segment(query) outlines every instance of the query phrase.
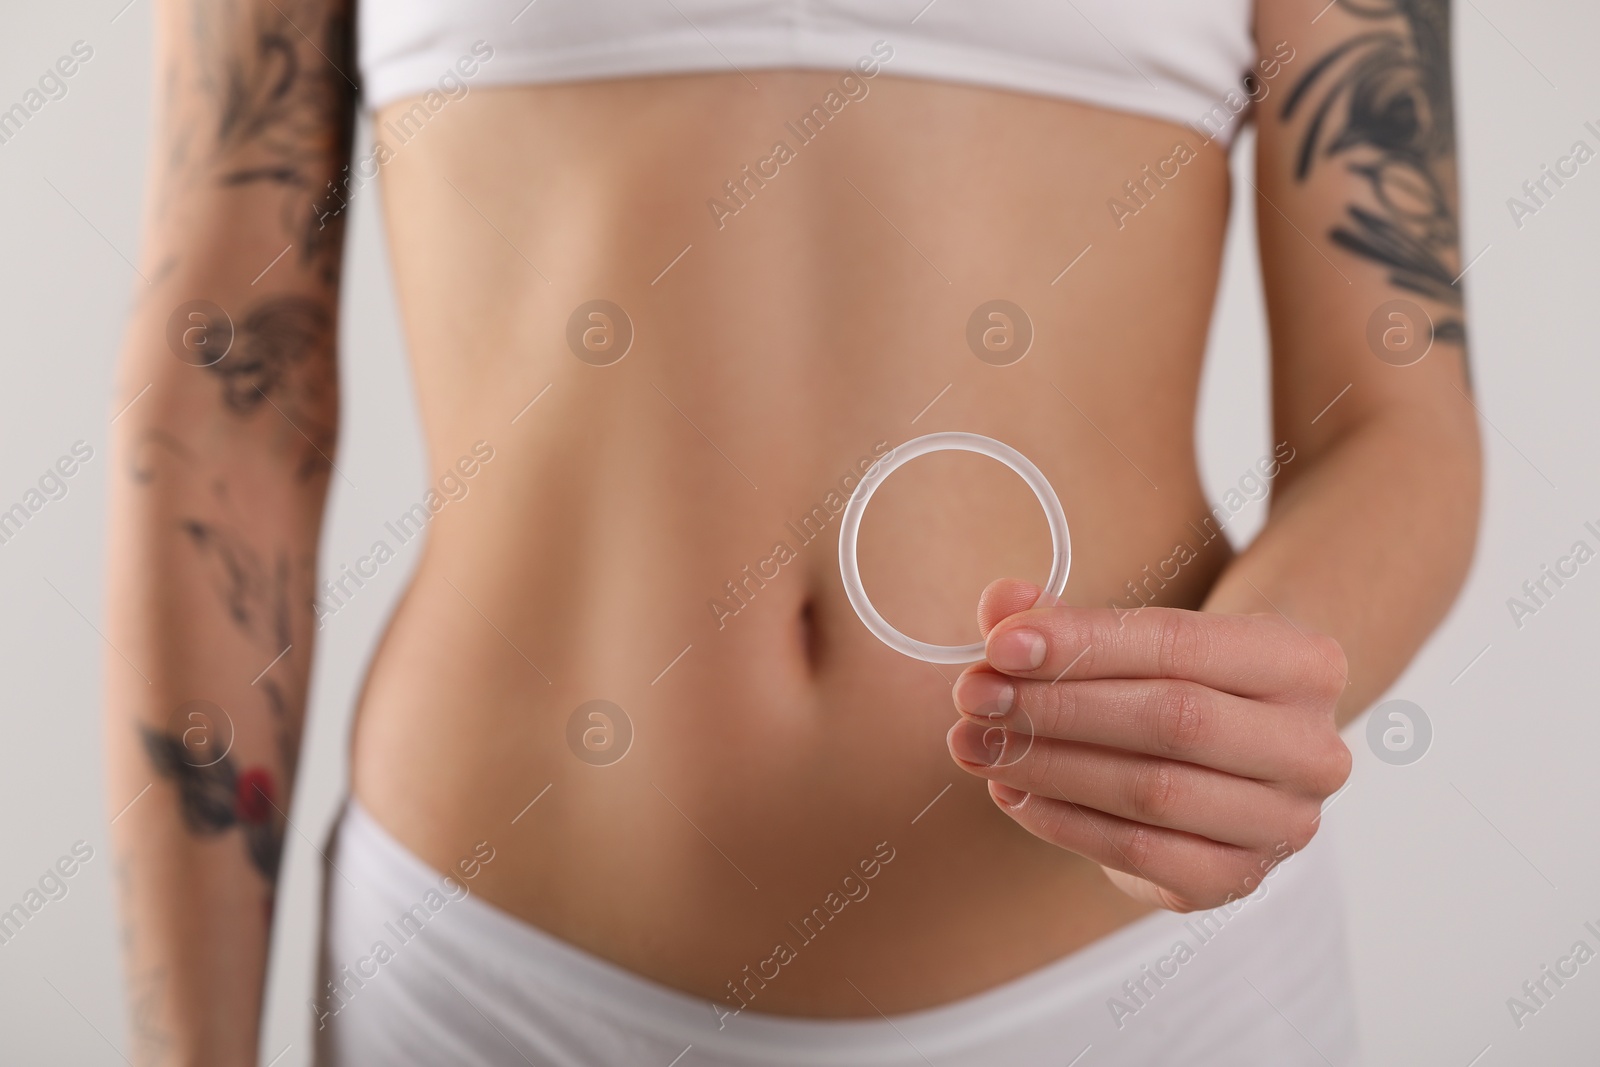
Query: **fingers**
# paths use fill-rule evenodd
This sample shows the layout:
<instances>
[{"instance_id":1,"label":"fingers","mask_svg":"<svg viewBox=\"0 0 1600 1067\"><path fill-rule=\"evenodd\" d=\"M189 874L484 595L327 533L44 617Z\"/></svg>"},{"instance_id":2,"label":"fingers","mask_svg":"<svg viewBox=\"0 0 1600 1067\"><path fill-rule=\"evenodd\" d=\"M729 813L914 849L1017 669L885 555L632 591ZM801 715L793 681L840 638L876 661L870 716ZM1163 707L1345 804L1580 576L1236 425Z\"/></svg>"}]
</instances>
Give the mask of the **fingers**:
<instances>
[{"instance_id":1,"label":"fingers","mask_svg":"<svg viewBox=\"0 0 1600 1067\"><path fill-rule=\"evenodd\" d=\"M1342 652L1334 639L1301 631L1278 615L1224 615L1152 606L1135 612L1060 606L1022 610L994 624L986 636L986 660L996 670L1017 677L1038 680L1109 678L1180 678L1245 697L1279 697L1310 705L1331 705L1345 685L1346 668Z\"/></svg>"},{"instance_id":2,"label":"fingers","mask_svg":"<svg viewBox=\"0 0 1600 1067\"><path fill-rule=\"evenodd\" d=\"M978 621L981 633L985 635L999 622L1010 615L1033 608L1043 590L1039 586L1017 579L999 579L989 584L980 596L978 611Z\"/></svg>"},{"instance_id":3,"label":"fingers","mask_svg":"<svg viewBox=\"0 0 1600 1067\"><path fill-rule=\"evenodd\" d=\"M1020 733L1105 746L1207 766L1244 777L1287 783L1323 795L1338 788L1348 774L1349 753L1330 721L1297 708L1261 703L1182 679L1100 679L1051 683L1017 679L980 664L965 670L953 687L954 704L967 716Z\"/></svg>"},{"instance_id":4,"label":"fingers","mask_svg":"<svg viewBox=\"0 0 1600 1067\"><path fill-rule=\"evenodd\" d=\"M1076 803L1016 791L993 781L988 787L998 806L1029 832L1051 844L1075 852L1112 871L1120 871L1148 885L1149 891L1132 895L1178 912L1213 907L1252 893L1266 873L1294 851L1285 844L1256 850L1223 844L1193 834L1131 821ZM1129 889L1129 879L1119 879L1118 884Z\"/></svg>"},{"instance_id":5,"label":"fingers","mask_svg":"<svg viewBox=\"0 0 1600 1067\"><path fill-rule=\"evenodd\" d=\"M992 582L979 601L979 623L985 635L986 662L967 668L952 691L962 717L947 737L952 755L967 772L987 779L996 804L1037 837L1101 863L1116 884L1138 899L1181 911L1213 905L1251 892L1273 865L1308 843L1319 825L1321 802L1347 780L1352 759L1336 730L1332 712L1348 681L1344 655L1333 639L1303 631L1281 615L1224 615L1154 607L1131 612L1033 604L1039 590L1026 582Z\"/></svg>"},{"instance_id":6,"label":"fingers","mask_svg":"<svg viewBox=\"0 0 1600 1067\"><path fill-rule=\"evenodd\" d=\"M1269 848L1281 841L1296 849L1309 842L1316 829L1321 797L1291 793L1273 786L1191 764L1112 749L1011 733L999 727L962 719L947 735L950 752L968 772L1034 796L1072 802L1139 824L1178 831L1245 848Z\"/></svg>"}]
</instances>

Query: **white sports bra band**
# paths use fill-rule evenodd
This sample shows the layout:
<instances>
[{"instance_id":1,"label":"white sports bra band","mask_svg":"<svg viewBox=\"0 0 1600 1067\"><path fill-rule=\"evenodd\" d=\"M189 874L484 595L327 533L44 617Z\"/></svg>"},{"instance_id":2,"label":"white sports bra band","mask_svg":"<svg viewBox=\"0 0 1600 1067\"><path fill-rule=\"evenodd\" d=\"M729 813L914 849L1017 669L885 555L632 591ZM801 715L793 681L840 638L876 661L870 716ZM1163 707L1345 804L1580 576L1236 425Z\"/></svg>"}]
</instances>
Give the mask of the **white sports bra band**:
<instances>
[{"instance_id":1,"label":"white sports bra band","mask_svg":"<svg viewBox=\"0 0 1600 1067\"><path fill-rule=\"evenodd\" d=\"M1030 0L986 0L982 3L936 3L908 14L850 0L612 0L539 0L359 0L357 45L366 104L374 110L397 100L434 93L449 98L471 86L557 83L675 73L740 72L786 68L849 71L866 55L892 56L892 73L1047 96L1162 119L1188 127L1205 139L1227 144L1291 50L1258 64L1252 30L1253 0L1080 0L1067 4ZM457 68L466 56L473 74Z\"/></svg>"}]
</instances>

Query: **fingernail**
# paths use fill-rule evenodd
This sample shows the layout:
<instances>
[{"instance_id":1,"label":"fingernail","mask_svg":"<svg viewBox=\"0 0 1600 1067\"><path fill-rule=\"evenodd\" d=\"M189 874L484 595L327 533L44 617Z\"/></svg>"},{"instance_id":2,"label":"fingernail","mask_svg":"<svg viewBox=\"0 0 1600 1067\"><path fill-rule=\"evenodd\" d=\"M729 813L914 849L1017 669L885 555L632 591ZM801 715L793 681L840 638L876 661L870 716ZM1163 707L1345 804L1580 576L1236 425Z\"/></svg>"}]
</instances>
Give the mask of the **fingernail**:
<instances>
[{"instance_id":1,"label":"fingernail","mask_svg":"<svg viewBox=\"0 0 1600 1067\"><path fill-rule=\"evenodd\" d=\"M953 688L953 696L956 706L965 713L995 719L1005 714L1013 704L1015 693L1014 685L1003 676L983 671L962 674Z\"/></svg>"},{"instance_id":2,"label":"fingernail","mask_svg":"<svg viewBox=\"0 0 1600 1067\"><path fill-rule=\"evenodd\" d=\"M989 641L987 658L992 665L1000 670L1015 671L1024 671L1036 669L1044 662L1046 651L1045 637L1032 630L1018 629L1008 631Z\"/></svg>"},{"instance_id":3,"label":"fingernail","mask_svg":"<svg viewBox=\"0 0 1600 1067\"><path fill-rule=\"evenodd\" d=\"M998 782L990 781L989 786L991 794L999 804L1013 810L1021 806L1027 799L1030 794Z\"/></svg>"},{"instance_id":4,"label":"fingernail","mask_svg":"<svg viewBox=\"0 0 1600 1067\"><path fill-rule=\"evenodd\" d=\"M954 756L964 762L980 766L990 766L997 762L1004 748L1005 730L998 727L986 727L978 723L962 720L956 723L947 736L948 743Z\"/></svg>"}]
</instances>

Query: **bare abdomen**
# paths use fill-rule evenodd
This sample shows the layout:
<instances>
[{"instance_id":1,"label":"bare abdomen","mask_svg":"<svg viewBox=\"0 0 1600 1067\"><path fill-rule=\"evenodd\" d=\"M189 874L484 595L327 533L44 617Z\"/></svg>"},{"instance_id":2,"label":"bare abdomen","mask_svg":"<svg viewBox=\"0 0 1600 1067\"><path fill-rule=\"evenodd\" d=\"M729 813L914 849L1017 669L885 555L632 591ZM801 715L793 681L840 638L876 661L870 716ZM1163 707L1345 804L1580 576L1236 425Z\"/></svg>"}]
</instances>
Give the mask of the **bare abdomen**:
<instances>
[{"instance_id":1,"label":"bare abdomen","mask_svg":"<svg viewBox=\"0 0 1600 1067\"><path fill-rule=\"evenodd\" d=\"M1193 407L1227 206L1225 157L1210 146L1119 226L1106 202L1191 133L1165 124L1044 99L881 76L771 178L732 201L724 185L760 159L837 76L760 71L758 95L736 74L473 92L395 153L383 179L390 240L434 466L442 469L482 439L494 448L467 501L440 512L416 578L373 666L355 736L354 788L381 822L440 869L487 837L498 853L475 887L488 900L572 942L660 980L712 998L876 850L892 851L840 938L822 939L763 993L762 1011L857 1016L866 1007L837 974L874 982L884 1011L911 1010L982 989L1072 950L1141 913L1086 862L1032 839L1002 816L945 752L953 671L902 658L872 639L845 601L837 572L837 508L851 472L884 448L933 430L962 429L1006 440L1043 468L1065 503L1075 542L1069 601L1104 606L1188 540L1202 551L1157 589L1163 603L1197 605L1229 550L1189 527L1207 514L1193 464ZM894 624L928 641L974 641L976 595L994 577L1045 578L1049 538L1036 502L1016 476L982 457L943 454L909 464L876 497L862 530L862 570L877 605ZM616 362L569 345L569 319L596 299L622 309L632 343ZM968 344L973 312L997 299L1023 310L995 323L1032 333L1025 357ZM630 747L615 763L572 739L572 716L597 699Z\"/></svg>"}]
</instances>

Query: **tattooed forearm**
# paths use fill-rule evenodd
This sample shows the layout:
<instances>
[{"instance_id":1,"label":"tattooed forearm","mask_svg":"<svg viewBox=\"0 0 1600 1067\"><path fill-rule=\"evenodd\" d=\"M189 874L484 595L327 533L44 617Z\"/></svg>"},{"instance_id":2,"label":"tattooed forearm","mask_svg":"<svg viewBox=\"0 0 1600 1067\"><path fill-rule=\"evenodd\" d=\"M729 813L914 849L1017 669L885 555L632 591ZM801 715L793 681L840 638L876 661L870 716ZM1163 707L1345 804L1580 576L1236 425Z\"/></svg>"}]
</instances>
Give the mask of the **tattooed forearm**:
<instances>
[{"instance_id":1,"label":"tattooed forearm","mask_svg":"<svg viewBox=\"0 0 1600 1067\"><path fill-rule=\"evenodd\" d=\"M275 741L281 766L294 768L298 761L298 739L291 723L288 704L288 698L276 680L268 678L259 683L267 699L273 721Z\"/></svg>"},{"instance_id":2,"label":"tattooed forearm","mask_svg":"<svg viewBox=\"0 0 1600 1067\"><path fill-rule=\"evenodd\" d=\"M235 532L216 522L190 519L181 521L181 530L209 568L212 586L235 628L259 650L268 668L251 684L262 696L271 719L280 766L293 769L298 757L297 715L291 714L304 698L306 664L303 656L294 656L294 612L297 605L308 614L311 595L307 587L315 571L315 560L302 561L297 575L293 573L287 552L273 554L271 563Z\"/></svg>"},{"instance_id":3,"label":"tattooed forearm","mask_svg":"<svg viewBox=\"0 0 1600 1067\"><path fill-rule=\"evenodd\" d=\"M282 849L284 820L278 806L275 778L267 768L257 765L238 771L230 754L211 759L198 758L180 736L141 726L140 733L147 754L157 773L178 787L180 808L186 828L197 835L212 836L237 828L242 829L250 862L268 883L275 884Z\"/></svg>"},{"instance_id":4,"label":"tattooed forearm","mask_svg":"<svg viewBox=\"0 0 1600 1067\"><path fill-rule=\"evenodd\" d=\"M1315 61L1288 94L1282 112L1284 120L1304 119L1305 124L1294 176L1304 182L1321 163L1342 159L1348 171L1362 178L1371 201L1348 205L1346 216L1329 234L1336 245L1387 268L1391 284L1458 310L1463 304L1455 268L1459 236L1454 190L1455 140L1450 71L1448 0L1336 0L1343 11L1374 24L1374 29L1347 39ZM1435 322L1434 338L1459 343L1465 341L1462 317L1454 310Z\"/></svg>"},{"instance_id":5,"label":"tattooed forearm","mask_svg":"<svg viewBox=\"0 0 1600 1067\"><path fill-rule=\"evenodd\" d=\"M260 649L280 652L291 644L291 624L289 608L290 575L287 555L280 551L270 563L241 537L221 525L196 519L185 519L181 524L184 533L209 568L212 585L235 626Z\"/></svg>"},{"instance_id":6,"label":"tattooed forearm","mask_svg":"<svg viewBox=\"0 0 1600 1067\"><path fill-rule=\"evenodd\" d=\"M291 711L304 699L306 659L294 656L295 603L309 605L309 592L295 590L306 583L306 575L294 575L287 552L263 553L221 522L191 518L180 521L180 529L202 561L221 606L240 635L261 652L264 669L250 684L270 715L276 766L283 768L281 779L266 763L239 766L231 748L214 757L209 748L188 744L188 734L138 726L142 748L156 773L176 785L183 824L194 834L208 836L240 829L250 863L272 887L279 868L286 818L281 805L288 799L278 783L288 780L297 761L298 717Z\"/></svg>"},{"instance_id":7,"label":"tattooed forearm","mask_svg":"<svg viewBox=\"0 0 1600 1067\"><path fill-rule=\"evenodd\" d=\"M237 534L219 523L187 518L180 523L183 532L210 570L210 579L218 600L237 629L259 651L264 665L259 675L249 684L262 695L274 726L283 767L291 768L297 763L297 714L303 704L309 667L305 647L297 647L295 629L308 627L314 612L316 561L314 554L292 562L287 552L271 553L271 563Z\"/></svg>"}]
</instances>

